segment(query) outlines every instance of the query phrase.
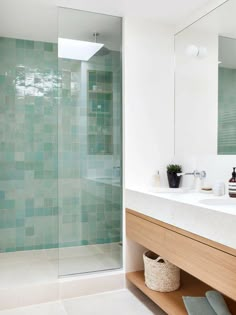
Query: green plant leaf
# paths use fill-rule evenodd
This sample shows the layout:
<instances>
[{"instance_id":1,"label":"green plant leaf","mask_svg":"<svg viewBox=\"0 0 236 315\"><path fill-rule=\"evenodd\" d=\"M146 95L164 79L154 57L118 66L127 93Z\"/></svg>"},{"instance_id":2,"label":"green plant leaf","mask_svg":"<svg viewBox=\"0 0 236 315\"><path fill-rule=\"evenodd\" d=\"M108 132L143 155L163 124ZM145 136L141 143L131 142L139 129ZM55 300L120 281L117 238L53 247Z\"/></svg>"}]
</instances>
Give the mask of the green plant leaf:
<instances>
[{"instance_id":1,"label":"green plant leaf","mask_svg":"<svg viewBox=\"0 0 236 315\"><path fill-rule=\"evenodd\" d=\"M167 165L167 172L173 173L177 173L182 172L182 166L177 164L171 164Z\"/></svg>"}]
</instances>

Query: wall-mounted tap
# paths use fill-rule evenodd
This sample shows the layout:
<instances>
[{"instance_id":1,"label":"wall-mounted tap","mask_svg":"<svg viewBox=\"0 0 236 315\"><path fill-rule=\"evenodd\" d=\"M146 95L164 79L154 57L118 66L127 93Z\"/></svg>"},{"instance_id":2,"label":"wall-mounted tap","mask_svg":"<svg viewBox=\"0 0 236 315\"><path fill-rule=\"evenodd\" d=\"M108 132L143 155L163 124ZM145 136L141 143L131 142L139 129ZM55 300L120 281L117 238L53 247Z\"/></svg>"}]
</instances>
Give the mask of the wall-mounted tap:
<instances>
[{"instance_id":1,"label":"wall-mounted tap","mask_svg":"<svg viewBox=\"0 0 236 315\"><path fill-rule=\"evenodd\" d=\"M191 173L177 173L177 176L192 175L196 178L199 178L201 180L205 178L206 177L206 173L205 171L201 171L195 170Z\"/></svg>"}]
</instances>

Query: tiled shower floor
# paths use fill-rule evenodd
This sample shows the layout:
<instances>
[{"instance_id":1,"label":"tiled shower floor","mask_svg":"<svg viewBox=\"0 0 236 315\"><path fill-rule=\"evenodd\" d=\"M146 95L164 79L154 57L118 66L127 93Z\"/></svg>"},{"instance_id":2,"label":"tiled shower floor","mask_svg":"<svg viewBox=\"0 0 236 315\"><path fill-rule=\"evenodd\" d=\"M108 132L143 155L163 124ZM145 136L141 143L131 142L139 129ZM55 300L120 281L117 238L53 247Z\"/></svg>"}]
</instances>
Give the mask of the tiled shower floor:
<instances>
[{"instance_id":1,"label":"tiled shower floor","mask_svg":"<svg viewBox=\"0 0 236 315\"><path fill-rule=\"evenodd\" d=\"M57 249L38 250L4 253L0 253L0 288L10 288L28 285L37 284L54 281L58 279L58 275L63 276L94 271L112 269L116 269L121 267L122 247L117 243L110 244L91 245L76 247L72 247Z\"/></svg>"}]
</instances>

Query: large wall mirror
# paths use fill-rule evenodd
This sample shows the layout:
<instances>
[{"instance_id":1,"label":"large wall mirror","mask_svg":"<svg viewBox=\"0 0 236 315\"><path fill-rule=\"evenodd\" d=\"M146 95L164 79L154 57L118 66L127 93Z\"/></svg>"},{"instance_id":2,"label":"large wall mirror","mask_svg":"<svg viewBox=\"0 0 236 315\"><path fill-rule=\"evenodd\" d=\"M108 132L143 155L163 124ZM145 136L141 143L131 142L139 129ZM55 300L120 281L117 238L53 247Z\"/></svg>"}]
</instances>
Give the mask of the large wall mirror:
<instances>
[{"instance_id":1,"label":"large wall mirror","mask_svg":"<svg viewBox=\"0 0 236 315\"><path fill-rule=\"evenodd\" d=\"M186 154L194 154L201 155L205 154L236 155L236 21L235 17L236 7L236 0L229 0L185 29L175 35L175 56L176 60L175 79L175 152L177 155Z\"/></svg>"}]
</instances>

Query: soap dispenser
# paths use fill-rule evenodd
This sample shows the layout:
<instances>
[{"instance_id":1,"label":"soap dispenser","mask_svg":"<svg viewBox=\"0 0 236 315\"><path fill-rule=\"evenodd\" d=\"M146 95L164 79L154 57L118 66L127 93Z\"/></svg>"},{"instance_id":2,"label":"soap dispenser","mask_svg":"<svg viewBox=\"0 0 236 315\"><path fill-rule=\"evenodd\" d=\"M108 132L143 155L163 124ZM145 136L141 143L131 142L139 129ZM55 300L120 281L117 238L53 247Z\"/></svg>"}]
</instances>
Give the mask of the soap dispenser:
<instances>
[{"instance_id":1,"label":"soap dispenser","mask_svg":"<svg viewBox=\"0 0 236 315\"><path fill-rule=\"evenodd\" d=\"M155 171L157 172L153 175L152 180L152 186L156 188L159 188L160 186L160 173L159 171Z\"/></svg>"},{"instance_id":2,"label":"soap dispenser","mask_svg":"<svg viewBox=\"0 0 236 315\"><path fill-rule=\"evenodd\" d=\"M233 198L236 198L236 173L235 171L236 167L234 167L233 170L232 177L229 181L228 192L229 190L229 196Z\"/></svg>"}]
</instances>

